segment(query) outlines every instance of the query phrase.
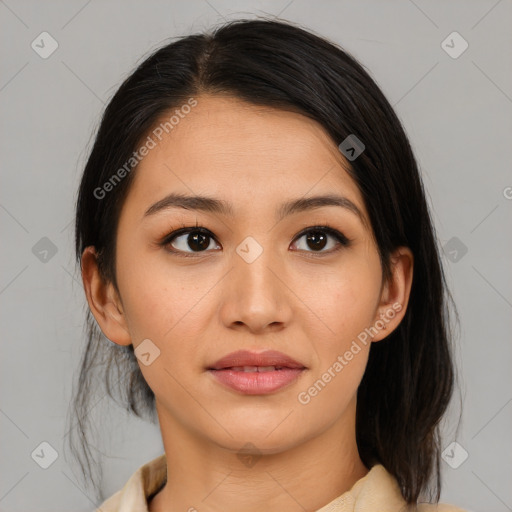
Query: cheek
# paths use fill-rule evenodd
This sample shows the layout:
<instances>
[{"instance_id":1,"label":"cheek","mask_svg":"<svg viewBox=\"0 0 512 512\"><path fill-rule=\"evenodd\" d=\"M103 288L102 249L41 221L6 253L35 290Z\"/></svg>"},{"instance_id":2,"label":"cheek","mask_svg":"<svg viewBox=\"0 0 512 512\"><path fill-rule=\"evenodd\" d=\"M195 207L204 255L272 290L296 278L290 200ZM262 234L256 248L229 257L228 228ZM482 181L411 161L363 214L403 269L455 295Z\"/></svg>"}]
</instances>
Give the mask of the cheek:
<instances>
[{"instance_id":1,"label":"cheek","mask_svg":"<svg viewBox=\"0 0 512 512\"><path fill-rule=\"evenodd\" d=\"M327 288L324 297L324 305L321 315L322 322L313 321L307 326L312 350L316 353L315 364L309 377L300 390L302 394L297 397L299 403L307 406L309 412L333 419L344 411L357 392L358 387L365 372L371 343L370 335L365 329L372 325L372 315L375 299L374 288L360 288L357 282L348 279L342 283L344 289Z\"/></svg>"},{"instance_id":2,"label":"cheek","mask_svg":"<svg viewBox=\"0 0 512 512\"><path fill-rule=\"evenodd\" d=\"M369 345L348 343L343 349L334 351L328 355L324 354L326 360L321 362L318 370L313 372L310 377L300 388L296 398L299 405L299 409L305 422L311 422L310 425L314 427L318 422L331 424L345 413L351 402L355 399L359 385L365 372L369 351Z\"/></svg>"},{"instance_id":3,"label":"cheek","mask_svg":"<svg viewBox=\"0 0 512 512\"><path fill-rule=\"evenodd\" d=\"M314 280L306 279L300 291L300 295L312 312L306 316L310 325L315 324L324 336L323 339L329 340L329 346L333 340L338 340L337 344L354 336L373 322L380 291L380 280L376 271L365 263L359 263L355 261L348 261L340 268L328 273L318 273Z\"/></svg>"},{"instance_id":4,"label":"cheek","mask_svg":"<svg viewBox=\"0 0 512 512\"><path fill-rule=\"evenodd\" d=\"M154 252L150 255L146 254L124 256L120 261L118 274L127 324L135 347L145 338L153 339L160 348L172 348L173 355L188 347L191 351L200 339L201 327L208 313L204 311L211 299L209 294L205 298L205 293L214 286L217 279L211 271L194 266L178 269L172 266L161 253Z\"/></svg>"},{"instance_id":5,"label":"cheek","mask_svg":"<svg viewBox=\"0 0 512 512\"><path fill-rule=\"evenodd\" d=\"M359 254L346 259L336 271L320 278L314 294L310 293L307 300L315 314L308 314L304 329L307 329L312 349L316 354L316 366L307 385L312 386L311 393L321 395L316 402L318 406L322 403L333 401L342 409L346 406L351 397L355 394L365 371L371 342L371 332L367 329L373 325L375 311L380 295L380 266L378 260L370 255L365 259Z\"/></svg>"},{"instance_id":6,"label":"cheek","mask_svg":"<svg viewBox=\"0 0 512 512\"><path fill-rule=\"evenodd\" d=\"M126 259L124 263L124 272L120 269L119 285L121 289L126 320L135 350L142 341L148 339L155 344L159 351L158 357L150 365L138 364L146 381L156 394L167 393L175 394L180 388L168 374L174 375L180 382L185 380L180 373L191 370L183 365L183 361L194 362L197 357L199 341L205 337L201 335L201 325L200 317L204 315L204 305L200 299L208 288L202 280L191 283L192 271L186 276L179 272L173 272L171 277L169 269L158 263L148 261L143 265Z\"/></svg>"}]
</instances>

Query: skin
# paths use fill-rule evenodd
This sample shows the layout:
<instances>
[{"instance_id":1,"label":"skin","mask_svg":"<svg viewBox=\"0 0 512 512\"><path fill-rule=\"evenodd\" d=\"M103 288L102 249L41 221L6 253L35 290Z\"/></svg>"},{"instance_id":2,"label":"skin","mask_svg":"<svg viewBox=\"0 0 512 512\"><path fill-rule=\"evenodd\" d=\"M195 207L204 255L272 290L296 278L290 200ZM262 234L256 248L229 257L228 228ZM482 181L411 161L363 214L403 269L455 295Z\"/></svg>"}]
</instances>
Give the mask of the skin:
<instances>
[{"instance_id":1,"label":"skin","mask_svg":"<svg viewBox=\"0 0 512 512\"><path fill-rule=\"evenodd\" d=\"M366 367L370 342L307 404L300 404L296 396L310 387L347 350L360 332L373 325L397 302L403 307L371 340L374 344L386 338L399 324L405 313L412 283L413 255L406 246L396 250L393 260L393 279L383 284L380 262L372 233L354 213L334 205L292 214L276 223L275 210L286 200L336 192L354 201L370 224L361 194L346 170L350 164L318 123L300 114L251 105L235 98L201 95L195 108L141 161L121 212L117 235L116 273L120 292L100 278L93 246L83 251L82 275L88 303L105 336L117 344L137 346L148 338L160 349L160 354L149 366L137 362L154 394L168 467L169 481L149 504L149 511L187 511L193 507L200 511L260 511L263 503L267 512L317 510L351 488L355 482L369 473L358 455L355 431L356 393ZM308 367L300 377L288 386L269 395L244 395L222 386L205 369L219 358L241 348L258 351L271 348L285 353ZM235 216L174 208L143 218L145 210L171 192L212 196L231 202ZM184 226L194 228L196 221L213 233L207 250L202 252L182 234L172 245L192 256L180 258L157 244L168 234ZM306 236L296 237L301 230L328 223L354 242L334 253L329 251L340 244L330 236L324 249L308 243ZM256 260L249 264L237 254L236 247L249 235L264 249ZM254 454L260 457L251 467L241 462L237 454L248 441L255 446Z\"/></svg>"}]
</instances>

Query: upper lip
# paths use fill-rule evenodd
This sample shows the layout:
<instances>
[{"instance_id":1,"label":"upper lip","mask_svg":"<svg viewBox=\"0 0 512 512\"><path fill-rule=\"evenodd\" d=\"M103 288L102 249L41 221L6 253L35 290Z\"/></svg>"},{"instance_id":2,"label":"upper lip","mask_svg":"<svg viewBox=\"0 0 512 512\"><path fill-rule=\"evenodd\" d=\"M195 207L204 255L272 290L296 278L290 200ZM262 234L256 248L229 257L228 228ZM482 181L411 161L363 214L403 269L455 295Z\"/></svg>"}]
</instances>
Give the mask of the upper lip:
<instances>
[{"instance_id":1,"label":"upper lip","mask_svg":"<svg viewBox=\"0 0 512 512\"><path fill-rule=\"evenodd\" d=\"M268 350L261 352L253 352L246 350L238 350L240 351L233 352L221 358L212 365L207 368L210 370L218 370L232 367L253 366L262 366L264 367L271 366L293 368L305 368L305 366L283 353L273 350Z\"/></svg>"}]
</instances>

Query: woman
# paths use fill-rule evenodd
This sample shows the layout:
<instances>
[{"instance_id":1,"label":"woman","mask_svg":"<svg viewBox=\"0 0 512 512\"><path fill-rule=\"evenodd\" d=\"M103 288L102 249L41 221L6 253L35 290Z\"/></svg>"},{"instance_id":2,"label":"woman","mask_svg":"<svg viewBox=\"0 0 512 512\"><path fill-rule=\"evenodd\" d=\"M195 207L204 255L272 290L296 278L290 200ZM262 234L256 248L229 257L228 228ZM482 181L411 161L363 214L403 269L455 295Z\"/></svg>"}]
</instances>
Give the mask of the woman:
<instances>
[{"instance_id":1,"label":"woman","mask_svg":"<svg viewBox=\"0 0 512 512\"><path fill-rule=\"evenodd\" d=\"M158 417L165 453L138 469L122 489L101 504L100 511L336 511L461 510L450 506L436 506L440 493L440 442L438 426L450 400L454 379L450 344L446 286L434 231L416 161L399 119L374 81L356 60L332 43L289 23L265 20L237 20L211 33L184 37L154 52L126 79L107 106L82 177L76 210L76 250L88 303L89 340L82 362L74 407L85 450L84 471L91 469L85 436L91 371L106 360L106 391L114 398L112 379L121 385L125 407L140 416Z\"/></svg>"}]
</instances>

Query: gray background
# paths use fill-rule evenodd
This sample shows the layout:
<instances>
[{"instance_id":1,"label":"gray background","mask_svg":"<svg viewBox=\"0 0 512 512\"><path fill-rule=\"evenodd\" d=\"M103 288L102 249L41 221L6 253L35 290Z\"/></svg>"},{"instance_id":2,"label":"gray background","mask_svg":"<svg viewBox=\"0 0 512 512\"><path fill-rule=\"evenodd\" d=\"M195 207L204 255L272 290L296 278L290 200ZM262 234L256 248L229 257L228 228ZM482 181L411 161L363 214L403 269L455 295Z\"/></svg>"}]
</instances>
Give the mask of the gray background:
<instances>
[{"instance_id":1,"label":"gray background","mask_svg":"<svg viewBox=\"0 0 512 512\"><path fill-rule=\"evenodd\" d=\"M233 18L272 15L300 23L338 43L360 60L380 85L403 122L417 156L429 198L449 280L460 315L456 357L460 373L461 398L464 403L461 429L456 431L458 407L453 407L445 427L444 448L456 439L469 456L456 470L443 460L444 500L474 511L494 512L512 510L512 391L510 335L512 331L512 242L511 231L512 197L511 148L512 116L511 1L412 1L353 0L344 2L195 0L181 3L174 1L26 1L0 0L1 68L0 89L2 186L0 190L1 253L0 298L1 315L0 498L0 511L89 511L95 505L75 474L77 468L64 448L65 422L72 381L84 341L82 328L85 299L73 255L73 210L78 181L101 111L122 80L145 55L170 37L189 34ZM104 398L91 412L100 432L105 467L104 496L117 492L138 467L163 452L158 426L130 418ZM54 447L59 457L48 469L42 469L30 456L44 440ZM45 60L30 47L43 30L49 32L60 46ZM458 58L452 58L440 44L455 30L470 44ZM461 40L448 41L454 52L461 49ZM463 452L458 447L450 459L460 462ZM102 417L107 410L112 414L108 422Z\"/></svg>"}]
</instances>

